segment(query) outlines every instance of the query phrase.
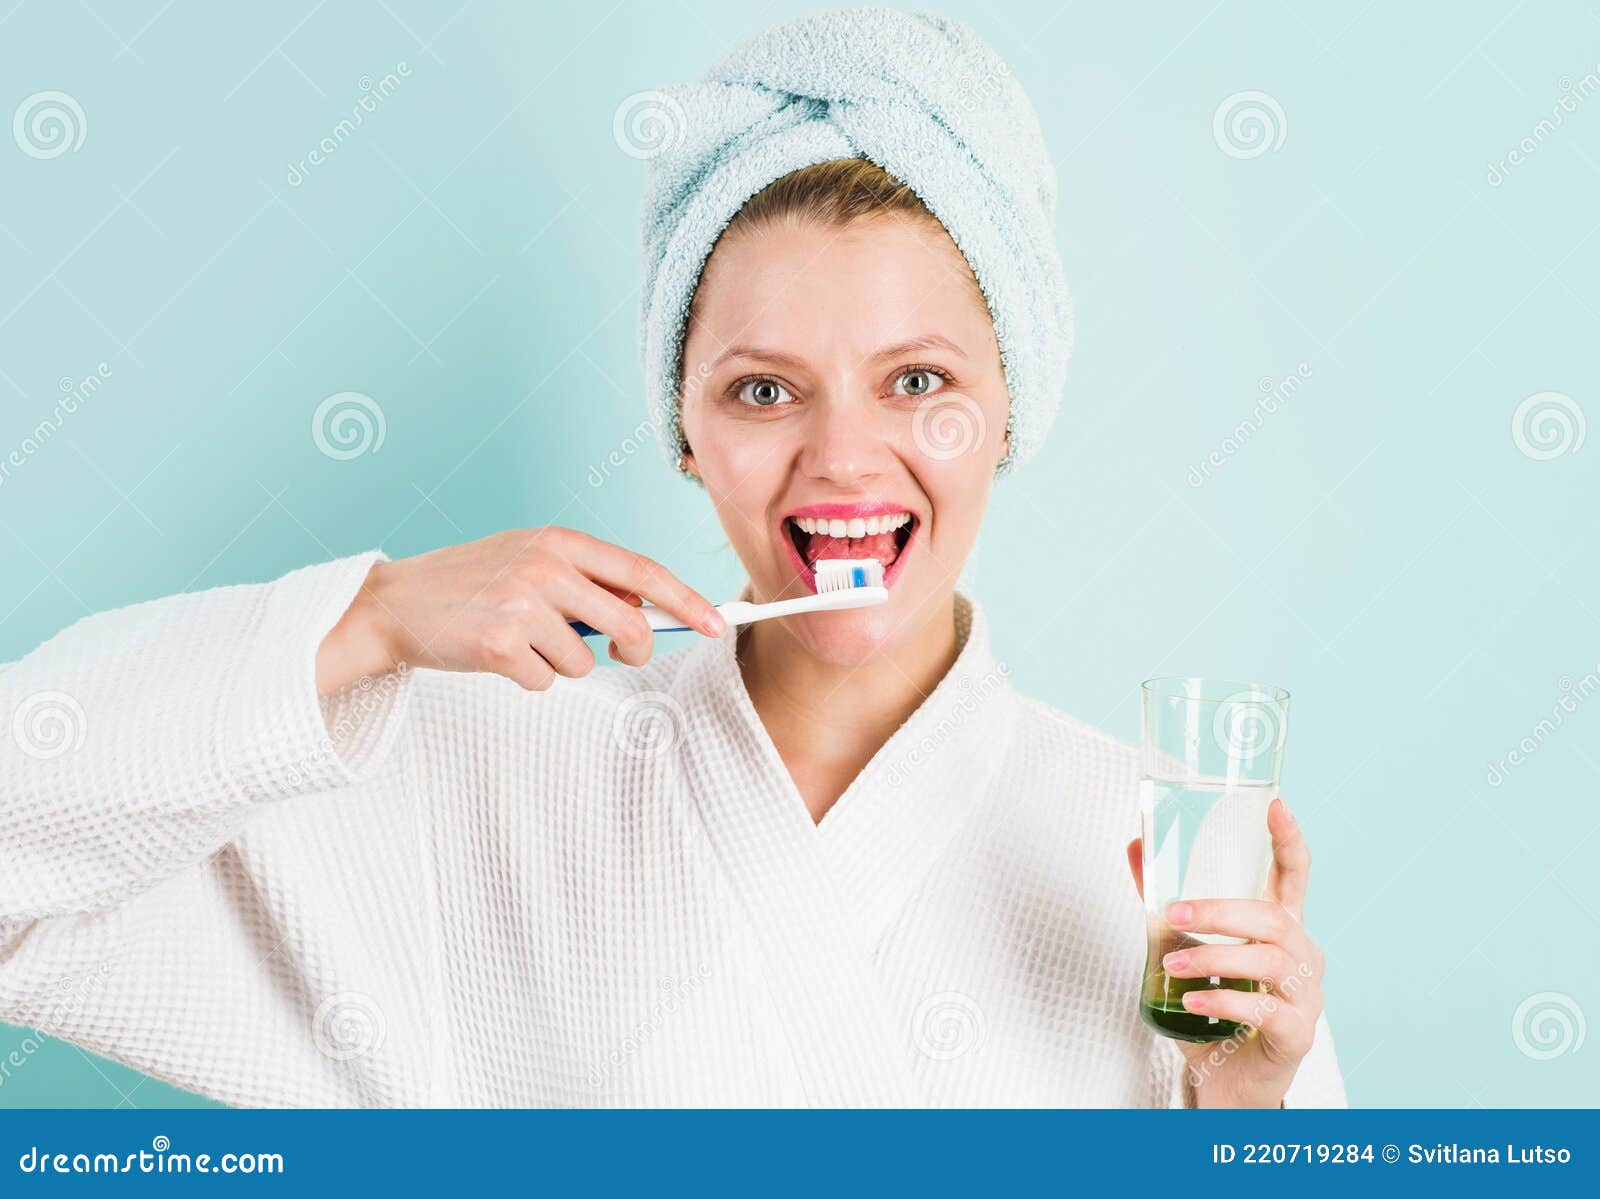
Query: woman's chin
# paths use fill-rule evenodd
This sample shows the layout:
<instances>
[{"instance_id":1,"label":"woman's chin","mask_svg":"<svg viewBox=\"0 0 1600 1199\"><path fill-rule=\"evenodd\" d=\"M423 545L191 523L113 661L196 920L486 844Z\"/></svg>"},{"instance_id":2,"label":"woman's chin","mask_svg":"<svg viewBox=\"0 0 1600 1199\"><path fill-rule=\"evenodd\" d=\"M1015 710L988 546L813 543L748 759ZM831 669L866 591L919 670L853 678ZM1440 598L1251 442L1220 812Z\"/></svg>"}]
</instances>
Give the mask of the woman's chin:
<instances>
[{"instance_id":1,"label":"woman's chin","mask_svg":"<svg viewBox=\"0 0 1600 1199\"><path fill-rule=\"evenodd\" d=\"M788 618L786 622L813 658L832 665L847 667L864 665L891 654L909 633L902 618L892 610L897 606L892 603L876 608L804 614Z\"/></svg>"}]
</instances>

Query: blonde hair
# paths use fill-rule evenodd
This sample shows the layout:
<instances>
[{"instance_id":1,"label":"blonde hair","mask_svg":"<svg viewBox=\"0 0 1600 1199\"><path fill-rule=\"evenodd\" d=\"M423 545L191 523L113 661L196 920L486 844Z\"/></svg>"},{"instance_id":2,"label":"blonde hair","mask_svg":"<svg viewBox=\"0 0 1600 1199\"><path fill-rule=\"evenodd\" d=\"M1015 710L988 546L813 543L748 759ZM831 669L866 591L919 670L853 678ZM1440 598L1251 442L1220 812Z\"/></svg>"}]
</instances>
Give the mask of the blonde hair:
<instances>
[{"instance_id":1,"label":"blonde hair","mask_svg":"<svg viewBox=\"0 0 1600 1199\"><path fill-rule=\"evenodd\" d=\"M779 178L749 200L735 216L723 234L775 224L797 224L808 220L832 228L870 217L898 215L939 223L912 189L869 160L862 158L843 158L804 167Z\"/></svg>"},{"instance_id":2,"label":"blonde hair","mask_svg":"<svg viewBox=\"0 0 1600 1199\"><path fill-rule=\"evenodd\" d=\"M859 221L898 216L929 224L949 238L948 231L912 189L872 161L862 158L840 158L800 168L777 179L750 198L722 231L706 260L707 264L724 240L778 226L792 227L812 222L827 228L840 228ZM697 283L685 321L684 344L699 312L700 290ZM969 268L974 293L987 311L987 303Z\"/></svg>"}]
</instances>

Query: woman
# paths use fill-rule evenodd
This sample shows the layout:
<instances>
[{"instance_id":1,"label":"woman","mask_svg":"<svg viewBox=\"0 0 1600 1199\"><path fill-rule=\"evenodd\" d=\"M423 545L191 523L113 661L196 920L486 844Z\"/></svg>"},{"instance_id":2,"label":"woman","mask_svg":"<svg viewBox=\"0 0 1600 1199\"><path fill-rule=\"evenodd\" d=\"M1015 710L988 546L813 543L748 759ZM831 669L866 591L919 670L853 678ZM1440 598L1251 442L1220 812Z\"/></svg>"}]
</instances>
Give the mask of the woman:
<instances>
[{"instance_id":1,"label":"woman","mask_svg":"<svg viewBox=\"0 0 1600 1199\"><path fill-rule=\"evenodd\" d=\"M1066 357L1068 312L1051 230L1055 184L1031 108L992 51L961 25L886 10L820 15L771 30L734 53L702 84L660 95L669 122L646 195L645 377L669 457L705 488L759 600L809 594L820 557L878 557L892 593L887 605L726 630L708 602L657 563L570 529L526 529L394 562L377 551L296 571L272 583L176 596L79 621L0 675L14 736L0 747L6 819L0 887L0 1017L41 1027L179 1084L240 1104L1071 1105L1271 1106L1344 1102L1319 988L1323 958L1299 924L1309 858L1292 818L1275 803L1273 899L1196 903L1184 927L1253 941L1193 949L1172 974L1307 980L1281 993L1199 992L1195 1011L1260 1027L1218 1048L1158 1038L1136 1015L1144 936L1137 882L1135 759L1131 748L1010 690L977 605L954 590L996 476L1023 460L1049 426ZM662 605L703 634L694 645L657 657L638 603ZM43 748L29 733L37 714L66 708L82 741ZM601 629L620 668L600 671L570 620Z\"/></svg>"}]
</instances>

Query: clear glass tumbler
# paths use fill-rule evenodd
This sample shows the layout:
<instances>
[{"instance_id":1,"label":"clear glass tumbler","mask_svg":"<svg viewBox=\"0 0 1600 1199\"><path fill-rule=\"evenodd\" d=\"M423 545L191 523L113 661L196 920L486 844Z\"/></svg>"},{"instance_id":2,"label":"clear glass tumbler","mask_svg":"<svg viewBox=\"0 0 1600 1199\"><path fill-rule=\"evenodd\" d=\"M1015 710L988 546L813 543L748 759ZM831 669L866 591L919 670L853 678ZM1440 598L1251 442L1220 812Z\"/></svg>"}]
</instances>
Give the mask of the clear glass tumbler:
<instances>
[{"instance_id":1,"label":"clear glass tumbler","mask_svg":"<svg viewBox=\"0 0 1600 1199\"><path fill-rule=\"evenodd\" d=\"M1238 1023L1188 1012L1181 1000L1186 991L1219 987L1255 991L1253 980L1168 977L1161 964L1165 954L1202 943L1241 943L1240 937L1175 931L1164 918L1166 906L1180 899L1263 898L1271 864L1271 840L1265 813L1277 792L1287 727L1289 692L1273 686L1197 678L1157 678L1141 684L1141 818L1143 886L1147 927L1147 956L1139 1006L1143 1020L1163 1035L1197 1043L1224 1039L1239 1031Z\"/></svg>"}]
</instances>

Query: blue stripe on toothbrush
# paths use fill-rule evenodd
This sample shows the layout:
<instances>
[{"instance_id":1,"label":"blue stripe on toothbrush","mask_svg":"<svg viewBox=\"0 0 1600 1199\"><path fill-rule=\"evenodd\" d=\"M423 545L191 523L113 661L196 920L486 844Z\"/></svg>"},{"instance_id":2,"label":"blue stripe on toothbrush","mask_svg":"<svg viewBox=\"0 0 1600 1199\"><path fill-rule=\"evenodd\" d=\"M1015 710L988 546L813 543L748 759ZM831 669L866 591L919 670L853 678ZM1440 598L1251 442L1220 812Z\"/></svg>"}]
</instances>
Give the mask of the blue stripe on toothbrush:
<instances>
[{"instance_id":1,"label":"blue stripe on toothbrush","mask_svg":"<svg viewBox=\"0 0 1600 1199\"><path fill-rule=\"evenodd\" d=\"M580 637L605 636L606 634L582 621L568 621L569 625ZM654 632L690 631L688 626L676 625L673 626L655 629Z\"/></svg>"}]
</instances>

